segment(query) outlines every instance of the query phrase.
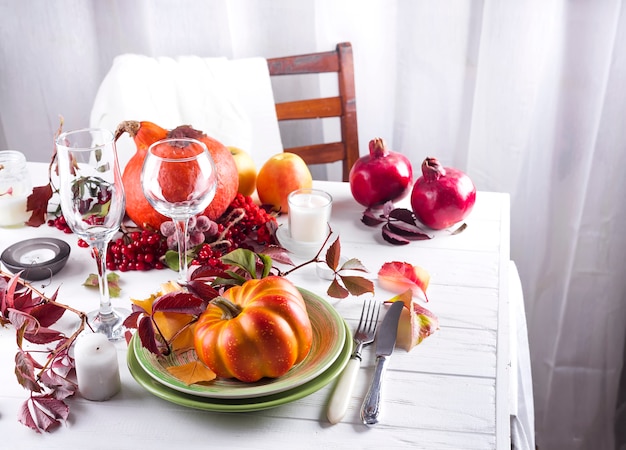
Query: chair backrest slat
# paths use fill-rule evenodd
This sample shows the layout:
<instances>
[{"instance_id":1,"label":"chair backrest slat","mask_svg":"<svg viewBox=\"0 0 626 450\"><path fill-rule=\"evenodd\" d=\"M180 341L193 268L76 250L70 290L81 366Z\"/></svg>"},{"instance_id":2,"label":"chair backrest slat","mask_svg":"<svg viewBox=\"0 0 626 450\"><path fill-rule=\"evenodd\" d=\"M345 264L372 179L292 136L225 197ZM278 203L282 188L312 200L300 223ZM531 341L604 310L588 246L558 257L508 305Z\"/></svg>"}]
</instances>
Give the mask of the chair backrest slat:
<instances>
[{"instance_id":1,"label":"chair backrest slat","mask_svg":"<svg viewBox=\"0 0 626 450\"><path fill-rule=\"evenodd\" d=\"M333 97L301 100L277 103L276 108L278 121L289 120L312 119L339 117L341 124L341 142L335 142L286 148L283 151L299 154L309 164L317 164L342 161L342 179L348 182L350 169L359 157L358 134L352 47L350 43L339 43L334 51L267 59L270 76L292 75L336 72L338 85L339 97Z\"/></svg>"}]
</instances>

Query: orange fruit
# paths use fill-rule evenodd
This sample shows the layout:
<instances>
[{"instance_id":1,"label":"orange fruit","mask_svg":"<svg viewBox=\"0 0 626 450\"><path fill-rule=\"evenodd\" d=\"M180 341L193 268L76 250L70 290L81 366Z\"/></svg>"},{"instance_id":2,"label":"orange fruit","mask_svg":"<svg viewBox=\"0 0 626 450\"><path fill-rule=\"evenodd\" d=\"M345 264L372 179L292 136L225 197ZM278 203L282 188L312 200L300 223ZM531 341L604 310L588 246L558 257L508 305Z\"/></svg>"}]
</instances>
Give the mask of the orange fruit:
<instances>
[{"instance_id":1,"label":"orange fruit","mask_svg":"<svg viewBox=\"0 0 626 450\"><path fill-rule=\"evenodd\" d=\"M299 156L293 153L284 152L275 155L266 161L257 174L256 185L258 195L262 204L271 205L274 210L288 212L288 202L287 197L292 191L303 188L312 188L312 175L305 161Z\"/></svg>"}]
</instances>

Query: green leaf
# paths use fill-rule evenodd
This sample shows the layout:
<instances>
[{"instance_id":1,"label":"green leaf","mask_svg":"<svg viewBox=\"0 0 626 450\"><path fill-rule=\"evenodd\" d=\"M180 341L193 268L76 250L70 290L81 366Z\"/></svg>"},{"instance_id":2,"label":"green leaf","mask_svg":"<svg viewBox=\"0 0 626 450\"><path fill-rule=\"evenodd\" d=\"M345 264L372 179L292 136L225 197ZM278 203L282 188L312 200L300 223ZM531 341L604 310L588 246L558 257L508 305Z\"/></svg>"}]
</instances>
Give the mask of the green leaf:
<instances>
[{"instance_id":1,"label":"green leaf","mask_svg":"<svg viewBox=\"0 0 626 450\"><path fill-rule=\"evenodd\" d=\"M372 281L366 278L357 276L342 276L340 273L339 276L345 287L352 295L358 296L367 293L374 293L374 285Z\"/></svg>"},{"instance_id":2,"label":"green leaf","mask_svg":"<svg viewBox=\"0 0 626 450\"><path fill-rule=\"evenodd\" d=\"M341 248L339 239L338 237L328 249L326 253L326 262L329 267L334 271L336 271L340 260L340 256Z\"/></svg>"},{"instance_id":3,"label":"green leaf","mask_svg":"<svg viewBox=\"0 0 626 450\"><path fill-rule=\"evenodd\" d=\"M229 270L225 270L225 271L235 282L235 284L243 284L246 280L247 282L247 278L244 277L233 271Z\"/></svg>"},{"instance_id":4,"label":"green leaf","mask_svg":"<svg viewBox=\"0 0 626 450\"><path fill-rule=\"evenodd\" d=\"M261 278L263 278L267 277L270 273L273 263L272 259L269 255L263 254L257 254L257 255L262 262L263 264L263 268Z\"/></svg>"},{"instance_id":5,"label":"green leaf","mask_svg":"<svg viewBox=\"0 0 626 450\"><path fill-rule=\"evenodd\" d=\"M179 261L178 252L173 250L167 250L164 257L164 262L167 267L174 271L178 271L179 269Z\"/></svg>"},{"instance_id":6,"label":"green leaf","mask_svg":"<svg viewBox=\"0 0 626 450\"><path fill-rule=\"evenodd\" d=\"M248 249L238 248L223 256L221 259L222 262L228 265L234 265L241 268L250 274L254 278L256 278L256 254Z\"/></svg>"},{"instance_id":7,"label":"green leaf","mask_svg":"<svg viewBox=\"0 0 626 450\"><path fill-rule=\"evenodd\" d=\"M355 258L352 258L347 261L343 264L339 270L352 270L364 272L369 272L365 266L361 263L361 261Z\"/></svg>"}]
</instances>

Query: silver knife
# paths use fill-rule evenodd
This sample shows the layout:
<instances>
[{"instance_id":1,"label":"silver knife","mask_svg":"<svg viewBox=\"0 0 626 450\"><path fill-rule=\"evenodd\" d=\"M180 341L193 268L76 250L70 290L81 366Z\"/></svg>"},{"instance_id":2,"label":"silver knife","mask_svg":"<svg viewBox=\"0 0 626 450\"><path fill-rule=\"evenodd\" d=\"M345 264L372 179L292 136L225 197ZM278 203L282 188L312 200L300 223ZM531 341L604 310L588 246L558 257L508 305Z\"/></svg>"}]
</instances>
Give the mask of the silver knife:
<instances>
[{"instance_id":1,"label":"silver knife","mask_svg":"<svg viewBox=\"0 0 626 450\"><path fill-rule=\"evenodd\" d=\"M398 322L404 305L403 301L395 301L386 314L376 336L376 366L372 381L361 408L361 418L363 423L367 425L377 424L380 411L382 381L389 358L394 349L397 335Z\"/></svg>"}]
</instances>

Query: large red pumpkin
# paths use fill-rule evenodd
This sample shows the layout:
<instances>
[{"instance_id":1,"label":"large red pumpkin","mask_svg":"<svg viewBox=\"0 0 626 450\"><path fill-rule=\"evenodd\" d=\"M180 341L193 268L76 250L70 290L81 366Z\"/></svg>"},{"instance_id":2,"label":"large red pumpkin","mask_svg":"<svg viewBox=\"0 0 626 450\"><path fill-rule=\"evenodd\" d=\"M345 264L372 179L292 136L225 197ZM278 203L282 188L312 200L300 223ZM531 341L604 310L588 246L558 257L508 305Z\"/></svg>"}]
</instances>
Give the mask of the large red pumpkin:
<instances>
[{"instance_id":1,"label":"large red pumpkin","mask_svg":"<svg viewBox=\"0 0 626 450\"><path fill-rule=\"evenodd\" d=\"M138 226L144 229L159 230L160 224L171 219L157 212L149 203L143 193L141 186L141 174L143 163L150 145L160 139L187 137L202 141L207 147L217 166L218 183L214 199L203 213L214 221L224 213L237 194L239 179L236 163L231 153L223 144L188 125L183 125L169 131L149 121L124 121L118 127L116 133L116 140L125 132L132 137L137 148L136 152L126 165L122 177L126 195L126 213Z\"/></svg>"}]
</instances>

